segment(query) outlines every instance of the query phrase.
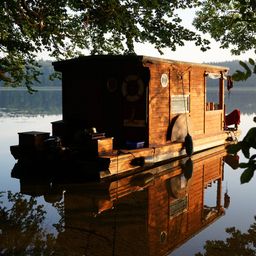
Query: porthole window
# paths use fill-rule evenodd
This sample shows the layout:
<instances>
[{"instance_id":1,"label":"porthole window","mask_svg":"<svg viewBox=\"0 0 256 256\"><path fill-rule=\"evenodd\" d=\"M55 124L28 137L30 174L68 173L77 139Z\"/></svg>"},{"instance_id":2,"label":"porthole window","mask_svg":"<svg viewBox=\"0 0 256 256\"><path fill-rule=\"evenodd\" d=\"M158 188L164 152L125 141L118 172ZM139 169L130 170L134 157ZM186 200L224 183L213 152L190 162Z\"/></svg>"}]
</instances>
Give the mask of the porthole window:
<instances>
[{"instance_id":1,"label":"porthole window","mask_svg":"<svg viewBox=\"0 0 256 256\"><path fill-rule=\"evenodd\" d=\"M168 75L164 73L161 75L161 86L163 87L167 87L169 80Z\"/></svg>"}]
</instances>

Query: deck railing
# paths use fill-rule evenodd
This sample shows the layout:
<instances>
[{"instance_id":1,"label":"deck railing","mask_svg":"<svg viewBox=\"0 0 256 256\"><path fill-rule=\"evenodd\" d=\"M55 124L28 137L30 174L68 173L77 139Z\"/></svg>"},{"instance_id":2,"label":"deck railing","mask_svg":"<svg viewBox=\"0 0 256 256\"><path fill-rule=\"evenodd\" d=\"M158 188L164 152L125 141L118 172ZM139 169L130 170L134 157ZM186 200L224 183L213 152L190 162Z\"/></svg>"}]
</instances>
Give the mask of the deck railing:
<instances>
[{"instance_id":1,"label":"deck railing","mask_svg":"<svg viewBox=\"0 0 256 256\"><path fill-rule=\"evenodd\" d=\"M206 111L205 116L206 120L205 121L205 133L208 134L217 133L223 131L223 110L216 110L212 111Z\"/></svg>"}]
</instances>

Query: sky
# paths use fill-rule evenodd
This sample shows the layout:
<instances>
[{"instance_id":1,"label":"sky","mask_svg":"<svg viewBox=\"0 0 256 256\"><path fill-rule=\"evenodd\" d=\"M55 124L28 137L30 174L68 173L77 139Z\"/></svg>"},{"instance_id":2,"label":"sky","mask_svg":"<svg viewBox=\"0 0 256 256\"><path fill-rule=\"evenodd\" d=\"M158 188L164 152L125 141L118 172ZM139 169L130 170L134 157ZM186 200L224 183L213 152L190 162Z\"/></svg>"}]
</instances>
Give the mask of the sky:
<instances>
[{"instance_id":1,"label":"sky","mask_svg":"<svg viewBox=\"0 0 256 256\"><path fill-rule=\"evenodd\" d=\"M164 51L165 55L160 55L156 49L148 44L138 44L134 47L137 54L146 55L157 57L165 58L174 60L194 62L200 63L207 62L207 63L212 62L218 62L238 60L247 60L255 55L253 50L245 53L239 56L231 54L229 49L221 49L219 43L209 37L211 36L206 34L207 39L211 41L211 49L204 52L200 51L200 47L196 47L193 42L189 42L185 43L185 46L177 47L177 49L174 53L167 49ZM183 20L182 24L186 27L194 31L196 31L192 24L193 19L195 15L196 9L189 9L187 10L182 10L178 12L179 15Z\"/></svg>"},{"instance_id":2,"label":"sky","mask_svg":"<svg viewBox=\"0 0 256 256\"><path fill-rule=\"evenodd\" d=\"M177 47L177 51L172 51L168 49L163 50L164 54L162 56L151 44L135 44L135 50L136 54L154 57L158 57L168 59L174 60L191 62L198 63L209 63L239 60L245 61L249 59L255 57L254 51L247 52L239 56L235 55L231 55L230 50L226 49L221 49L218 43L212 40L211 49L204 52L200 51L200 47L196 47L193 42L189 42L185 43L185 46ZM43 53L38 55L39 59L43 58L44 59L51 59L47 54Z\"/></svg>"},{"instance_id":3,"label":"sky","mask_svg":"<svg viewBox=\"0 0 256 256\"><path fill-rule=\"evenodd\" d=\"M200 51L200 47L196 47L193 42L186 42L184 46L178 47L176 51L172 51L168 49L163 50L164 54L162 55L151 45L146 43L142 44L135 43L135 50L136 54L141 55L164 58L173 60L193 62L197 63L201 63L206 62L206 63L215 62L220 62L238 60L247 60L250 58L256 58L253 50L245 53L239 56L231 54L229 49L221 49L219 44L215 40L211 40L209 35L206 34L207 39L211 41L211 46L210 44L211 49L204 52ZM179 15L183 20L182 24L186 27L190 29L195 31L195 29L192 25L192 22L195 15L195 9L191 9L187 10L183 10L179 11ZM51 59L46 53L42 53L37 57L45 59ZM88 54L85 50L85 55Z\"/></svg>"},{"instance_id":4,"label":"sky","mask_svg":"<svg viewBox=\"0 0 256 256\"><path fill-rule=\"evenodd\" d=\"M135 48L136 53L140 55L149 55L149 56L165 58L175 60L193 62L199 63L208 62L219 62L237 60L248 60L248 58L254 56L253 51L240 55L241 56L232 55L228 49L225 50L220 48L218 43L212 41L211 49L206 51L207 52L202 52L199 47L196 47L193 42L189 42L182 47L178 47L175 53L167 49L164 51L164 55L160 55L156 49L152 46L145 44L137 44Z\"/></svg>"}]
</instances>

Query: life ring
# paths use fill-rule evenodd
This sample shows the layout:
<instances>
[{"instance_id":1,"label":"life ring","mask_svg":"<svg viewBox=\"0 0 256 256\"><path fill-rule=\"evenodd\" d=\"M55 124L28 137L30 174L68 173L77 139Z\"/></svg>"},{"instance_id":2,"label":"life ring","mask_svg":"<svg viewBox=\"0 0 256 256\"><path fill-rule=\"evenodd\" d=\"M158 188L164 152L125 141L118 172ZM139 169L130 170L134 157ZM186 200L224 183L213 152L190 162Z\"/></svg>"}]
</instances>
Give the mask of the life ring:
<instances>
[{"instance_id":1,"label":"life ring","mask_svg":"<svg viewBox=\"0 0 256 256\"><path fill-rule=\"evenodd\" d=\"M142 80L139 76L135 75L128 75L123 82L122 87L122 93L126 100L130 102L135 102L139 100L142 96L144 92L144 84ZM131 92L130 88L132 83L136 83L136 88Z\"/></svg>"}]
</instances>

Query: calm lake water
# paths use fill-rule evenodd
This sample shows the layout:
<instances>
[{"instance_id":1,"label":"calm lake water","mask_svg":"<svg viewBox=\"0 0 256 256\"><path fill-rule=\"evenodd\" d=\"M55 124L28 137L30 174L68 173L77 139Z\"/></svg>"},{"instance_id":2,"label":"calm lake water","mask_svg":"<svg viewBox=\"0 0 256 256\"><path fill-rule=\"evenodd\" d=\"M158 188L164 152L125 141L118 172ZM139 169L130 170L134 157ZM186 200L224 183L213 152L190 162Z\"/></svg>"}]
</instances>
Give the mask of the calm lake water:
<instances>
[{"instance_id":1,"label":"calm lake water","mask_svg":"<svg viewBox=\"0 0 256 256\"><path fill-rule=\"evenodd\" d=\"M256 224L255 177L247 184L240 185L241 169L233 169L224 161L225 153L221 150L216 153L211 152L193 158L193 170L192 177L184 177L186 162L165 164L160 171L156 170L153 177L147 172L115 182L95 183L72 179L61 179L61 177L45 176L35 167L33 176L12 177L11 174L16 162L10 153L9 147L18 143L18 132L34 130L51 132L51 122L61 119L61 91L41 92L32 97L23 92L12 92L0 91L0 166L0 255L84 255L88 256L101 255L161 255L252 255L256 255L255 240ZM251 127L255 126L253 119L256 114L256 89L241 90L236 89L226 96L227 111L238 108L242 111L241 122L242 138ZM216 91L209 90L209 100L216 98ZM240 161L246 161L243 155L239 154ZM69 170L75 175L76 170ZM179 185L179 190L175 189Z\"/></svg>"}]
</instances>

